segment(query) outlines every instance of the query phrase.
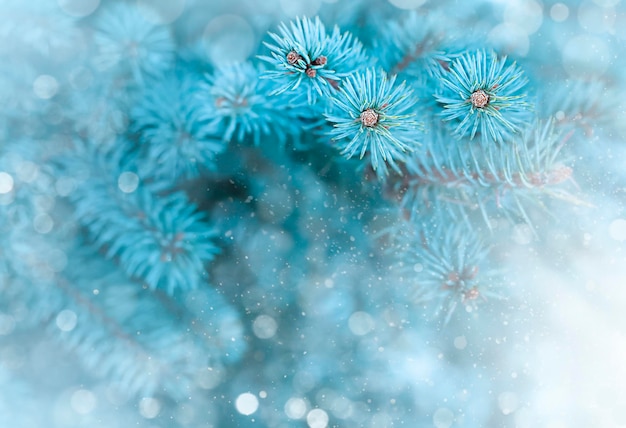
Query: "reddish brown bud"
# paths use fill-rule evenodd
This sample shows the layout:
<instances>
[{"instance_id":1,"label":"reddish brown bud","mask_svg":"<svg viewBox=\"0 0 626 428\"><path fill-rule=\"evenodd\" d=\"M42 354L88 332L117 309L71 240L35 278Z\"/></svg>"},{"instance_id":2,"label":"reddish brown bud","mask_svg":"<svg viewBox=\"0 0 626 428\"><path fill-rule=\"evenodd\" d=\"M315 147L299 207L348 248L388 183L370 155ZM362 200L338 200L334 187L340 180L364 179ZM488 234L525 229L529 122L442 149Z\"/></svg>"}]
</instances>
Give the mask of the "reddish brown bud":
<instances>
[{"instance_id":1,"label":"reddish brown bud","mask_svg":"<svg viewBox=\"0 0 626 428\"><path fill-rule=\"evenodd\" d=\"M465 292L463 298L464 296L464 300L476 300L480 295L480 293L477 287L473 287Z\"/></svg>"},{"instance_id":2,"label":"reddish brown bud","mask_svg":"<svg viewBox=\"0 0 626 428\"><path fill-rule=\"evenodd\" d=\"M372 109L368 108L361 113L360 118L361 121L364 126L369 127L373 127L377 125L379 118L379 114Z\"/></svg>"},{"instance_id":3,"label":"reddish brown bud","mask_svg":"<svg viewBox=\"0 0 626 428\"><path fill-rule=\"evenodd\" d=\"M294 51L290 51L287 55L286 57L287 61L290 65L293 65L297 63L302 58L298 53Z\"/></svg>"},{"instance_id":4,"label":"reddish brown bud","mask_svg":"<svg viewBox=\"0 0 626 428\"><path fill-rule=\"evenodd\" d=\"M325 65L327 63L327 59L325 56L321 55L312 62L312 65L321 66Z\"/></svg>"},{"instance_id":5,"label":"reddish brown bud","mask_svg":"<svg viewBox=\"0 0 626 428\"><path fill-rule=\"evenodd\" d=\"M488 104L490 100L489 96L484 90L480 89L472 93L471 96L470 100L473 106L479 108L483 108Z\"/></svg>"},{"instance_id":6,"label":"reddish brown bud","mask_svg":"<svg viewBox=\"0 0 626 428\"><path fill-rule=\"evenodd\" d=\"M311 78L315 78L317 73L315 69L309 68L307 68L305 72L307 76Z\"/></svg>"}]
</instances>

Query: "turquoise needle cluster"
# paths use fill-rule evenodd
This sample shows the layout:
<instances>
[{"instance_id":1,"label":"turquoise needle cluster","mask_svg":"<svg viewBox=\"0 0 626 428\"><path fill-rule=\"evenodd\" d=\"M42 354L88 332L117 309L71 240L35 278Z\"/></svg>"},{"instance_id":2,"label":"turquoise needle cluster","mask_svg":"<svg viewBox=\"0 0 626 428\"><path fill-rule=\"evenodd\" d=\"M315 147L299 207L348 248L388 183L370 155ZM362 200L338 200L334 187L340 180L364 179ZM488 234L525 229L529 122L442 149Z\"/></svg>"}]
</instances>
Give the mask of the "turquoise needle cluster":
<instances>
[{"instance_id":1,"label":"turquoise needle cluster","mask_svg":"<svg viewBox=\"0 0 626 428\"><path fill-rule=\"evenodd\" d=\"M514 134L519 132L531 117L529 113L531 106L527 101L526 86L528 81L523 72L515 63L508 63L506 57L500 57L493 51L478 50L465 53L454 59L449 65L449 70L441 71L440 82L440 90L436 94L437 101L443 108L440 113L444 121L448 122L456 137L473 139L477 137L487 145L494 142L503 143Z\"/></svg>"},{"instance_id":2,"label":"turquoise needle cluster","mask_svg":"<svg viewBox=\"0 0 626 428\"><path fill-rule=\"evenodd\" d=\"M406 160L409 155L419 144L418 140L420 126L415 119L414 109L417 99L404 83L396 84L395 76L388 78L384 71L377 72L368 68L364 73L358 73L349 77L342 86L339 94L334 98L335 110L326 115L326 119L333 124L333 129L329 134L336 143L337 148L349 159L356 155L362 159L367 153L373 170L382 172L384 177L388 173L388 165L399 173L398 161Z\"/></svg>"},{"instance_id":3,"label":"turquoise needle cluster","mask_svg":"<svg viewBox=\"0 0 626 428\"><path fill-rule=\"evenodd\" d=\"M158 83L145 88L141 101L131 110L132 128L139 136L141 158L140 165L144 175L161 179L191 179L196 177L203 171L215 170L215 157L226 149L226 145L223 141L218 126L203 118L202 109L203 103L196 98L201 90L200 79L187 76L181 79L177 74L172 74Z\"/></svg>"},{"instance_id":4,"label":"turquoise needle cluster","mask_svg":"<svg viewBox=\"0 0 626 428\"><path fill-rule=\"evenodd\" d=\"M353 73L365 60L362 44L349 33L342 33L337 26L329 34L320 19L298 18L288 26L283 23L279 26L280 34L269 33L274 43L266 43L272 56L261 56L260 58L274 66L275 70L267 71L264 78L277 79L279 85L271 92L278 94L289 90L295 92L302 84L309 103L313 102L319 97L331 95L339 85L341 80Z\"/></svg>"},{"instance_id":5,"label":"turquoise needle cluster","mask_svg":"<svg viewBox=\"0 0 626 428\"><path fill-rule=\"evenodd\" d=\"M288 127L290 122L296 119L298 109L296 103L285 95L281 96L268 96L274 86L272 82L261 78L262 73L252 63L246 62L227 65L219 68L212 74L207 76L200 91L195 94L202 105L199 107L200 117L208 122L209 127L213 126L219 129L224 141L235 140L242 143L251 139L255 145L258 145L262 137L276 137L279 141L284 142L288 134L298 134L298 129ZM287 103L293 107L288 110L283 109Z\"/></svg>"}]
</instances>

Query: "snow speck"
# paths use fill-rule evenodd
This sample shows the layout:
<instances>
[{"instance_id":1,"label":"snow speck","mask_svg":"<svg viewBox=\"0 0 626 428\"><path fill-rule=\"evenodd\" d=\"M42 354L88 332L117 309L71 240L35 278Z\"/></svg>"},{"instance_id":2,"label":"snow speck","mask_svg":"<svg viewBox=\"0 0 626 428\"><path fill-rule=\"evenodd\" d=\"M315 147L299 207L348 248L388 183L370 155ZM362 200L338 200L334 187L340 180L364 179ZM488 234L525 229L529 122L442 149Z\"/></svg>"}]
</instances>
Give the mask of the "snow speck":
<instances>
[{"instance_id":1,"label":"snow speck","mask_svg":"<svg viewBox=\"0 0 626 428\"><path fill-rule=\"evenodd\" d=\"M259 402L256 396L250 392L246 392L239 395L236 400L235 405L238 412L244 415L250 415L256 412L259 406Z\"/></svg>"}]
</instances>

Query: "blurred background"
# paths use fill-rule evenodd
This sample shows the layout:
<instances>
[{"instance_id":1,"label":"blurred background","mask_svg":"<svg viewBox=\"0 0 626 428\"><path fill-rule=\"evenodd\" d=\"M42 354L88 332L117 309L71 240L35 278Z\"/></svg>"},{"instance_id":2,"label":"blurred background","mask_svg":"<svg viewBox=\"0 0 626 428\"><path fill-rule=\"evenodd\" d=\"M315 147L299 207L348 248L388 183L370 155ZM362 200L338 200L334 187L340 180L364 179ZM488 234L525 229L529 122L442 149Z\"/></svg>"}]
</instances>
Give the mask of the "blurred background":
<instances>
[{"instance_id":1,"label":"blurred background","mask_svg":"<svg viewBox=\"0 0 626 428\"><path fill-rule=\"evenodd\" d=\"M422 0L31 0L0 0L0 427L8 427L428 427L626 427L626 256L625 81L626 5L620 0L567 1L505 0L482 1ZM463 45L492 47L516 60L528 74L539 110L556 111L555 120L566 116L572 104L584 106L576 121L581 136L570 149L579 204L560 201L537 221L537 231L526 224L493 220L497 244L494 259L508 280L502 297L443 325L430 309L409 299L407 274L395 270L380 233L395 223L397 213L360 190L360 178L348 163L330 166L328 152L287 156L275 141L262 142L263 156L250 149L225 153L217 172L177 185L210 220L220 252L211 263L208 284L170 299L129 278L85 237L84 226L74 219L74 196L87 177L101 178L95 164L79 166L58 161L77 138L98 146L114 146L129 135L137 87L119 82L123 72L148 87L151 74L167 69L173 61L202 75L236 62L260 63L256 55L267 55L268 33L299 16L319 16L329 29L336 25L360 38L373 58L389 22L399 22L412 11L438 23L440 30ZM121 170L110 176L124 193L134 193L139 177ZM153 34L149 53L122 43L127 36ZM330 168L332 179L320 174Z\"/></svg>"}]
</instances>

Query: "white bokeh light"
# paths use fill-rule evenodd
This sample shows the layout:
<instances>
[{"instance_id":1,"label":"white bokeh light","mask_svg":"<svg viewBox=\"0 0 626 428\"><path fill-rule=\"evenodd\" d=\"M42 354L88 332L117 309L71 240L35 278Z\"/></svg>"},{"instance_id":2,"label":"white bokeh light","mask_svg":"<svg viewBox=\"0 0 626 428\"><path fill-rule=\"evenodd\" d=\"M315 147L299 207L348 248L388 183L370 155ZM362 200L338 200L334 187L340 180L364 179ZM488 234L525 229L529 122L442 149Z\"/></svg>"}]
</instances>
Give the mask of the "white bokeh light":
<instances>
[{"instance_id":1,"label":"white bokeh light","mask_svg":"<svg viewBox=\"0 0 626 428\"><path fill-rule=\"evenodd\" d=\"M562 3L555 3L550 9L550 17L556 22L563 22L568 18L569 14L569 10L568 6Z\"/></svg>"},{"instance_id":2,"label":"white bokeh light","mask_svg":"<svg viewBox=\"0 0 626 428\"><path fill-rule=\"evenodd\" d=\"M516 411L519 405L519 401L517 395L512 392L502 392L498 397L498 403L499 407L503 414L507 415L512 413Z\"/></svg>"},{"instance_id":3,"label":"white bokeh light","mask_svg":"<svg viewBox=\"0 0 626 428\"><path fill-rule=\"evenodd\" d=\"M433 423L436 428L447 428L451 427L454 423L454 418L455 420L454 414L450 409L442 407L436 410L433 416Z\"/></svg>"},{"instance_id":4,"label":"white bokeh light","mask_svg":"<svg viewBox=\"0 0 626 428\"><path fill-rule=\"evenodd\" d=\"M466 348L468 343L466 337L464 336L457 336L454 340L453 342L456 349L462 350Z\"/></svg>"},{"instance_id":5,"label":"white bokeh light","mask_svg":"<svg viewBox=\"0 0 626 428\"><path fill-rule=\"evenodd\" d=\"M76 327L77 323L77 316L75 312L70 310L63 310L57 315L56 320L56 324L58 328L62 331L67 332L72 331Z\"/></svg>"},{"instance_id":6,"label":"white bokeh light","mask_svg":"<svg viewBox=\"0 0 626 428\"><path fill-rule=\"evenodd\" d=\"M140 400L139 405L139 412L144 418L148 419L152 419L156 417L160 413L161 405L160 401L154 398L150 397L145 397Z\"/></svg>"},{"instance_id":7,"label":"white bokeh light","mask_svg":"<svg viewBox=\"0 0 626 428\"><path fill-rule=\"evenodd\" d=\"M7 173L5 172L0 172L0 194L5 194L10 192L13 190L14 182L13 177Z\"/></svg>"},{"instance_id":8,"label":"white bokeh light","mask_svg":"<svg viewBox=\"0 0 626 428\"><path fill-rule=\"evenodd\" d=\"M522 1L513 1L509 2L504 12L504 22L518 28L527 35L533 34L540 28L543 21L543 12L541 4L533 0L524 0Z\"/></svg>"},{"instance_id":9,"label":"white bokeh light","mask_svg":"<svg viewBox=\"0 0 626 428\"><path fill-rule=\"evenodd\" d=\"M52 231L54 225L54 221L47 213L43 213L36 216L33 221L33 227L35 231L41 234L46 234Z\"/></svg>"},{"instance_id":10,"label":"white bokeh light","mask_svg":"<svg viewBox=\"0 0 626 428\"><path fill-rule=\"evenodd\" d=\"M223 379L223 371L210 367L205 370L201 371L196 377L196 381L199 387L205 389L213 389L221 383Z\"/></svg>"},{"instance_id":11,"label":"white bokeh light","mask_svg":"<svg viewBox=\"0 0 626 428\"><path fill-rule=\"evenodd\" d=\"M139 11L147 21L157 24L168 24L173 22L181 16L185 9L186 4L186 0L137 0L137 6Z\"/></svg>"},{"instance_id":12,"label":"white bokeh light","mask_svg":"<svg viewBox=\"0 0 626 428\"><path fill-rule=\"evenodd\" d=\"M311 410L307 415L306 421L310 428L325 428L328 426L329 418L328 414L322 409L317 408Z\"/></svg>"},{"instance_id":13,"label":"white bokeh light","mask_svg":"<svg viewBox=\"0 0 626 428\"><path fill-rule=\"evenodd\" d=\"M306 414L308 406L305 400L301 398L295 397L291 397L293 398L288 399L284 407L284 411L288 418L293 419L302 419Z\"/></svg>"},{"instance_id":14,"label":"white bokeh light","mask_svg":"<svg viewBox=\"0 0 626 428\"><path fill-rule=\"evenodd\" d=\"M256 412L259 406L259 402L257 396L249 392L247 392L239 395L236 400L235 405L238 412L244 415L250 415Z\"/></svg>"},{"instance_id":15,"label":"white bokeh light","mask_svg":"<svg viewBox=\"0 0 626 428\"><path fill-rule=\"evenodd\" d=\"M130 193L134 192L137 188L139 184L139 178L136 173L130 172L124 172L119 175L118 181L118 186L121 191L125 193Z\"/></svg>"},{"instance_id":16,"label":"white bokeh light","mask_svg":"<svg viewBox=\"0 0 626 428\"><path fill-rule=\"evenodd\" d=\"M597 34L608 33L613 33L616 17L616 12L612 9L606 9L592 3L584 2L578 9L578 19L580 26L588 32Z\"/></svg>"},{"instance_id":17,"label":"white bokeh light","mask_svg":"<svg viewBox=\"0 0 626 428\"><path fill-rule=\"evenodd\" d=\"M593 0L593 2L600 6L605 7L612 7L617 5L622 1L620 0Z\"/></svg>"},{"instance_id":18,"label":"white bokeh light","mask_svg":"<svg viewBox=\"0 0 626 428\"><path fill-rule=\"evenodd\" d=\"M562 52L563 58L563 65L568 74L574 77L585 77L603 74L610 64L610 51L605 41L600 38L588 35L579 35L569 40L566 44Z\"/></svg>"},{"instance_id":19,"label":"white bokeh light","mask_svg":"<svg viewBox=\"0 0 626 428\"><path fill-rule=\"evenodd\" d=\"M73 17L81 18L87 16L91 14L97 9L100 4L100 0L57 0L59 7L67 14Z\"/></svg>"},{"instance_id":20,"label":"white bokeh light","mask_svg":"<svg viewBox=\"0 0 626 428\"><path fill-rule=\"evenodd\" d=\"M85 415L91 412L95 409L97 401L96 397L91 391L83 389L79 389L73 393L70 399L70 404L72 408L76 413Z\"/></svg>"},{"instance_id":21,"label":"white bokeh light","mask_svg":"<svg viewBox=\"0 0 626 428\"><path fill-rule=\"evenodd\" d=\"M360 311L356 311L349 317L348 324L350 329L352 333L358 336L365 335L374 329L375 323L372 317L368 313Z\"/></svg>"},{"instance_id":22,"label":"white bokeh light","mask_svg":"<svg viewBox=\"0 0 626 428\"><path fill-rule=\"evenodd\" d=\"M42 99L49 99L55 96L58 91L59 87L59 83L53 76L47 75L40 75L34 80L33 85L33 91L36 96Z\"/></svg>"},{"instance_id":23,"label":"white bokeh light","mask_svg":"<svg viewBox=\"0 0 626 428\"><path fill-rule=\"evenodd\" d=\"M508 23L503 23L495 27L489 32L488 37L489 42L504 52L514 54L518 56L524 56L528 53L530 46L530 41L527 33L516 25Z\"/></svg>"},{"instance_id":24,"label":"white bokeh light","mask_svg":"<svg viewBox=\"0 0 626 428\"><path fill-rule=\"evenodd\" d=\"M253 331L256 336L262 339L269 339L275 335L278 327L278 325L274 318L267 315L260 315L253 321Z\"/></svg>"},{"instance_id":25,"label":"white bokeh light","mask_svg":"<svg viewBox=\"0 0 626 428\"><path fill-rule=\"evenodd\" d=\"M620 241L626 241L626 219L616 219L610 223L609 228L609 234L613 240Z\"/></svg>"}]
</instances>

